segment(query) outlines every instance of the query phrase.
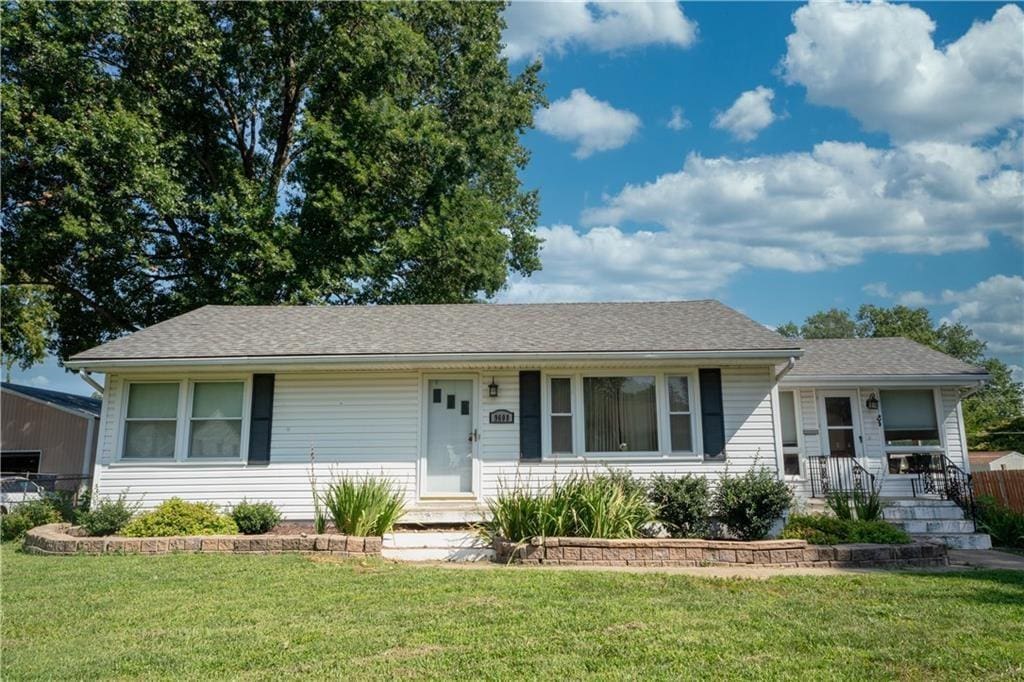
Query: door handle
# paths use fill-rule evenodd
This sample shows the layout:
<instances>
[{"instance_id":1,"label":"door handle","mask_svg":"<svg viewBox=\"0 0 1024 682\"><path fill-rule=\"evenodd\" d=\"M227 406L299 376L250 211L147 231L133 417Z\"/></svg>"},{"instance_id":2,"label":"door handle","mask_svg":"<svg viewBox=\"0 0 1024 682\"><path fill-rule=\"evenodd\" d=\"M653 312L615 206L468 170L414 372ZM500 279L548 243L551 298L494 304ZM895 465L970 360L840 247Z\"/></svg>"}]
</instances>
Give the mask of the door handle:
<instances>
[{"instance_id":1,"label":"door handle","mask_svg":"<svg viewBox=\"0 0 1024 682\"><path fill-rule=\"evenodd\" d=\"M474 442L479 440L479 434L477 429L474 429L469 435L467 440L470 442Z\"/></svg>"}]
</instances>

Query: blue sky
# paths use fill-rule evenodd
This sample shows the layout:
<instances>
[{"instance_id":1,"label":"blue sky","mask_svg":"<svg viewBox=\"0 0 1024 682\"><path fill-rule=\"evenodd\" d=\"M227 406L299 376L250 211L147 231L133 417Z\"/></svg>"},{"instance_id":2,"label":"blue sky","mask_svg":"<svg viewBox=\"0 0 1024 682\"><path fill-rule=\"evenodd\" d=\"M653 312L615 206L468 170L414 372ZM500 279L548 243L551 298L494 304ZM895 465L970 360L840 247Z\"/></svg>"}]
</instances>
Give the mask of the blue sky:
<instances>
[{"instance_id":1,"label":"blue sky","mask_svg":"<svg viewBox=\"0 0 1024 682\"><path fill-rule=\"evenodd\" d=\"M539 57L551 107L537 114L537 127L524 137L533 159L522 174L526 187L540 189L544 270L525 280L514 278L499 301L534 301L717 298L772 326L832 306L854 309L862 303L927 305L936 319L964 320L989 343L991 353L1018 367L1024 366L1024 225L1021 128L1024 117L1024 11L1006 3L823 4L757 3L514 3L507 12L506 50L513 72ZM91 389L51 363L15 374L13 380L83 393Z\"/></svg>"}]
</instances>

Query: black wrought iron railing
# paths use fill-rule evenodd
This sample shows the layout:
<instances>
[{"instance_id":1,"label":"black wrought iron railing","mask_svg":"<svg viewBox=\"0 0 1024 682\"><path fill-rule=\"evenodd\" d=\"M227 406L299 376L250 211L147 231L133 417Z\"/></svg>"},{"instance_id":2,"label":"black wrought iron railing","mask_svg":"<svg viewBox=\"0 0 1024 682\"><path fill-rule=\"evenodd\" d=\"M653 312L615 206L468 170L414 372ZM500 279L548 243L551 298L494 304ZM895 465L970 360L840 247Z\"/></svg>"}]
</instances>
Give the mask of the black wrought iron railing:
<instances>
[{"instance_id":1,"label":"black wrought iron railing","mask_svg":"<svg viewBox=\"0 0 1024 682\"><path fill-rule=\"evenodd\" d=\"M851 494L855 492L873 493L877 492L875 476L864 467L853 457L818 456L809 458L809 475L812 497L822 498L834 493L842 493Z\"/></svg>"},{"instance_id":2,"label":"black wrought iron railing","mask_svg":"<svg viewBox=\"0 0 1024 682\"><path fill-rule=\"evenodd\" d=\"M931 494L955 502L964 512L967 519L976 521L976 506L973 491L972 476L950 460L944 453L929 453L932 455L924 460L918 470L910 472L918 474L911 482L914 496Z\"/></svg>"}]
</instances>

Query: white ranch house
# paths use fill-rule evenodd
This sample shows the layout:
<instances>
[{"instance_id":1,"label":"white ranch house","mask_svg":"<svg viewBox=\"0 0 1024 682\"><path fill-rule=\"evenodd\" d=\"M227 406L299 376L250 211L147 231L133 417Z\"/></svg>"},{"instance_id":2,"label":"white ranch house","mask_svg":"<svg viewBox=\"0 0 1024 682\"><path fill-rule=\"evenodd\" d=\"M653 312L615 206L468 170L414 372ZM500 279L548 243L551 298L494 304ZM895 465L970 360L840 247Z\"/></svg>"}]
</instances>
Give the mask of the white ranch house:
<instances>
[{"instance_id":1,"label":"white ranch house","mask_svg":"<svg viewBox=\"0 0 1024 682\"><path fill-rule=\"evenodd\" d=\"M227 505L246 499L274 501L289 520L312 519L311 456L321 484L337 473L385 475L405 490L408 522L451 523L477 520L503 485L542 485L572 471L622 468L639 475L696 473L712 478L761 465L791 482L799 497L809 499L835 487L859 485L873 476L883 495L919 506L934 497L955 497L955 470L969 471L960 401L986 381L985 371L905 339L800 340L785 338L714 300L684 302L340 307L204 307L76 355L67 365L107 375L93 483L101 496L124 494L149 508L172 496ZM958 532L968 532L962 516L939 513L919 517L959 520ZM954 532L954 527L920 527L917 532Z\"/></svg>"}]
</instances>

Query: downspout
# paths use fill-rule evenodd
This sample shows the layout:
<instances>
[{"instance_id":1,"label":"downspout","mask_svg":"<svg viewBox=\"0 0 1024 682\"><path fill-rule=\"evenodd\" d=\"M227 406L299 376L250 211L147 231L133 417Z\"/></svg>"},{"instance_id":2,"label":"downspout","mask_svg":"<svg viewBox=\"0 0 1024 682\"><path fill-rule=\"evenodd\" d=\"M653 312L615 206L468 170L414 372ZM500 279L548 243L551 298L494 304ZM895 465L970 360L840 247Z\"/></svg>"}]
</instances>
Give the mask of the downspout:
<instances>
[{"instance_id":1,"label":"downspout","mask_svg":"<svg viewBox=\"0 0 1024 682\"><path fill-rule=\"evenodd\" d=\"M796 358L791 356L788 360L784 366L775 376L775 382L777 383L787 374L795 367L796 362Z\"/></svg>"},{"instance_id":2,"label":"downspout","mask_svg":"<svg viewBox=\"0 0 1024 682\"><path fill-rule=\"evenodd\" d=\"M79 377L89 385L102 396L104 392L103 386L91 378L91 372L84 370L79 370L77 373Z\"/></svg>"}]
</instances>

